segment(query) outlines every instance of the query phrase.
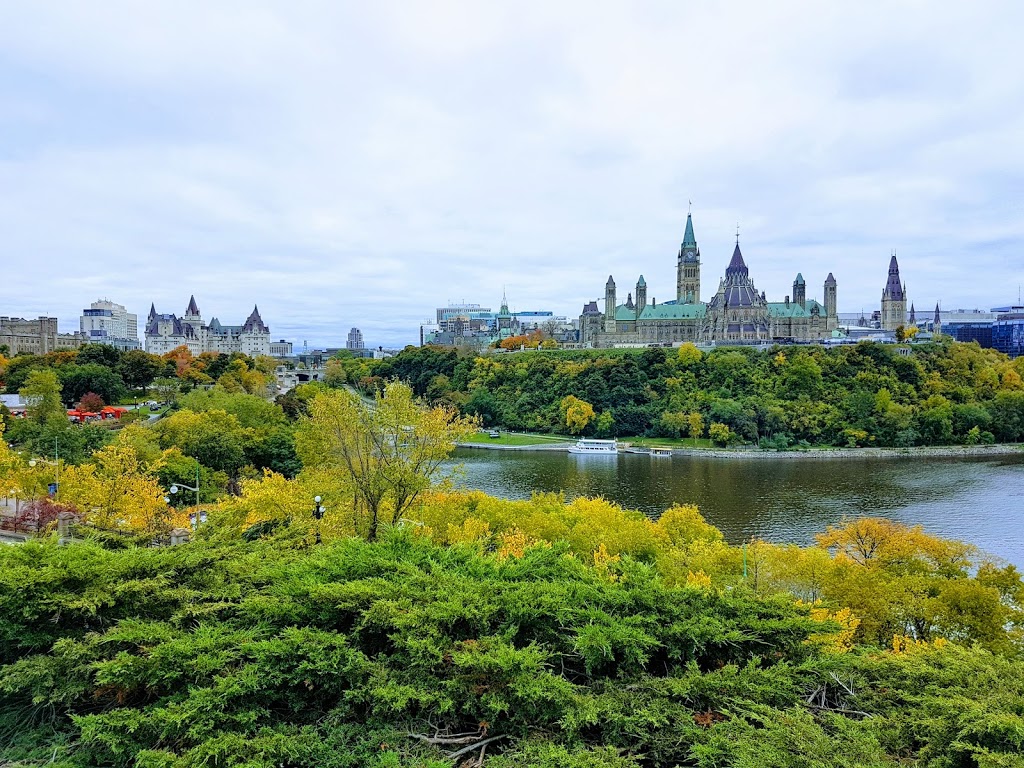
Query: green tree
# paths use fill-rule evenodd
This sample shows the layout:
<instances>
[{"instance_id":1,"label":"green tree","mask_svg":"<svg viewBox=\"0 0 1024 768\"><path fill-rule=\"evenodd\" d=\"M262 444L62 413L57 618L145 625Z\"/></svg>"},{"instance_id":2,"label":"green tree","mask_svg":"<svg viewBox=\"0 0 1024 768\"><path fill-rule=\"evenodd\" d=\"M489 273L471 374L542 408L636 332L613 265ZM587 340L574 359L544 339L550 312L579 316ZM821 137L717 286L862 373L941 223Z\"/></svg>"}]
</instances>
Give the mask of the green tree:
<instances>
[{"instance_id":1,"label":"green tree","mask_svg":"<svg viewBox=\"0 0 1024 768\"><path fill-rule=\"evenodd\" d=\"M351 486L354 498L353 513L357 529L371 541L376 539L382 523L397 524L409 508L439 477L442 464L458 441L468 438L478 428L474 420L459 417L453 409L442 407L424 409L414 401L411 389L405 384L392 382L369 404L346 390L333 390L319 394L310 403L310 417L299 425L296 435L297 452L305 467L340 472Z\"/></svg>"},{"instance_id":2,"label":"green tree","mask_svg":"<svg viewBox=\"0 0 1024 768\"><path fill-rule=\"evenodd\" d=\"M97 394L107 403L113 404L119 402L126 393L124 383L120 376L108 367L93 363L83 365L68 366L62 369L60 375L62 383L62 394L65 404L69 406L78 401L87 393L92 392Z\"/></svg>"},{"instance_id":3,"label":"green tree","mask_svg":"<svg viewBox=\"0 0 1024 768\"><path fill-rule=\"evenodd\" d=\"M57 375L53 370L42 369L30 371L23 387L18 391L27 404L27 416L35 423L42 426L53 424L67 425L67 413L61 398L61 385Z\"/></svg>"},{"instance_id":4,"label":"green tree","mask_svg":"<svg viewBox=\"0 0 1024 768\"><path fill-rule=\"evenodd\" d=\"M142 350L130 350L123 354L117 366L117 371L127 386L133 388L141 388L146 390L165 369L165 362L159 356L153 355Z\"/></svg>"},{"instance_id":5,"label":"green tree","mask_svg":"<svg viewBox=\"0 0 1024 768\"><path fill-rule=\"evenodd\" d=\"M93 364L100 365L107 368L114 369L118 367L122 354L117 348L104 344L91 344L84 345L78 349L77 353L76 363L80 365Z\"/></svg>"},{"instance_id":6,"label":"green tree","mask_svg":"<svg viewBox=\"0 0 1024 768\"><path fill-rule=\"evenodd\" d=\"M689 428L689 415L681 411L664 411L661 416L660 422L663 428L669 431L673 437L678 437Z\"/></svg>"}]
</instances>

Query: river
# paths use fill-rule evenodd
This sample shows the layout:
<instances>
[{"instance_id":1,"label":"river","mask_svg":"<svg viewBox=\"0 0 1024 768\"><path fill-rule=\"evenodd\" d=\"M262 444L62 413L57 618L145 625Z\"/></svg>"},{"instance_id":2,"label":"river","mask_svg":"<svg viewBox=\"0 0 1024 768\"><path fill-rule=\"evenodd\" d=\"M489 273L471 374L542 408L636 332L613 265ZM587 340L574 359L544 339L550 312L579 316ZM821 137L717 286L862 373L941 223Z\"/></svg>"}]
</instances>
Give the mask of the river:
<instances>
[{"instance_id":1,"label":"river","mask_svg":"<svg viewBox=\"0 0 1024 768\"><path fill-rule=\"evenodd\" d=\"M651 458L645 455L579 456L559 452L503 451L463 448L455 453L462 467L459 485L507 498L527 498L535 491L564 491L567 498L598 495L654 516L675 503L695 503L707 520L720 529L729 541L736 544L754 537L776 542L811 543L815 534L847 518L866 515L887 517L911 525L921 525L930 534L967 541L1024 569L1024 455L981 458L822 459L756 460L693 457Z\"/></svg>"}]
</instances>

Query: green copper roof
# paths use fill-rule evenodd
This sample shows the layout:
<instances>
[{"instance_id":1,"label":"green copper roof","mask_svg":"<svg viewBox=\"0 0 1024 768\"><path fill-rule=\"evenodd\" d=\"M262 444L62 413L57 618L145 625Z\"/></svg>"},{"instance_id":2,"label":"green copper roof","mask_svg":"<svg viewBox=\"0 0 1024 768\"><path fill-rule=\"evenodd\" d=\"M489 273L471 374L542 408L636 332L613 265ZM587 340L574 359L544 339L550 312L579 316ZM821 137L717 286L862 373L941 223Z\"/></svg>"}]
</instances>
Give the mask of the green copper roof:
<instances>
[{"instance_id":1,"label":"green copper roof","mask_svg":"<svg viewBox=\"0 0 1024 768\"><path fill-rule=\"evenodd\" d=\"M698 319L704 317L706 309L704 304L674 304L660 304L656 306L647 305L640 314L638 318L635 308L629 308L625 305L616 306L615 320L619 322L631 322L637 320L671 320Z\"/></svg>"},{"instance_id":2,"label":"green copper roof","mask_svg":"<svg viewBox=\"0 0 1024 768\"><path fill-rule=\"evenodd\" d=\"M796 277L795 283L798 284L804 284L805 282L803 277L801 273L799 273Z\"/></svg>"},{"instance_id":3,"label":"green copper roof","mask_svg":"<svg viewBox=\"0 0 1024 768\"><path fill-rule=\"evenodd\" d=\"M696 243L692 223L692 219L691 214L688 213L683 242L682 244L684 248L688 246L696 247Z\"/></svg>"},{"instance_id":4,"label":"green copper roof","mask_svg":"<svg viewBox=\"0 0 1024 768\"><path fill-rule=\"evenodd\" d=\"M640 275L637 285L640 286L646 286L646 283L644 278L643 275Z\"/></svg>"},{"instance_id":5,"label":"green copper roof","mask_svg":"<svg viewBox=\"0 0 1024 768\"><path fill-rule=\"evenodd\" d=\"M640 316L640 320L667 320L696 319L704 317L707 307L703 304L660 304L656 306L647 305Z\"/></svg>"},{"instance_id":6,"label":"green copper roof","mask_svg":"<svg viewBox=\"0 0 1024 768\"><path fill-rule=\"evenodd\" d=\"M819 314L824 318L826 314L825 309L820 303L813 299L806 302L806 308L795 302L792 302L787 306L785 302L769 302L768 305L769 314L774 317L801 318L809 318L811 315L811 310L813 306L817 306L819 310Z\"/></svg>"}]
</instances>

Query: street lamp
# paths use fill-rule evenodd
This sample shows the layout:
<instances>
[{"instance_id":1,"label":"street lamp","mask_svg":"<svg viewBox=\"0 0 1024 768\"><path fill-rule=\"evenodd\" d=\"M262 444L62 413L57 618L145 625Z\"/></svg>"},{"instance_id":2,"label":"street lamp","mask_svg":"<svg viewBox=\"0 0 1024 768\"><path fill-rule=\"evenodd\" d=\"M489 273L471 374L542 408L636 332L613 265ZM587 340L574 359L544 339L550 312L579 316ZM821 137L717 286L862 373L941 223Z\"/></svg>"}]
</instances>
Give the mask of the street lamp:
<instances>
[{"instance_id":1,"label":"street lamp","mask_svg":"<svg viewBox=\"0 0 1024 768\"><path fill-rule=\"evenodd\" d=\"M321 544L321 536L320 523L327 508L321 505L322 497L318 495L314 499L314 503L313 516L316 521L316 543Z\"/></svg>"},{"instance_id":2,"label":"street lamp","mask_svg":"<svg viewBox=\"0 0 1024 768\"><path fill-rule=\"evenodd\" d=\"M207 520L207 511L199 511L198 514L194 512L189 515L190 524L192 529L196 529L198 524L204 524Z\"/></svg>"},{"instance_id":3,"label":"street lamp","mask_svg":"<svg viewBox=\"0 0 1024 768\"><path fill-rule=\"evenodd\" d=\"M59 491L59 459L57 443L57 439L55 436L54 441L54 460L50 461L46 459L32 459L28 462L30 467L35 467L39 461L40 462L55 467L54 497L55 499Z\"/></svg>"},{"instance_id":4,"label":"street lamp","mask_svg":"<svg viewBox=\"0 0 1024 768\"><path fill-rule=\"evenodd\" d=\"M171 488L169 489L171 494L176 494L179 490L179 486L183 489L194 491L196 495L196 507L200 506L200 465L197 459L196 462L196 487L189 486L183 483L177 484L172 484Z\"/></svg>"}]
</instances>

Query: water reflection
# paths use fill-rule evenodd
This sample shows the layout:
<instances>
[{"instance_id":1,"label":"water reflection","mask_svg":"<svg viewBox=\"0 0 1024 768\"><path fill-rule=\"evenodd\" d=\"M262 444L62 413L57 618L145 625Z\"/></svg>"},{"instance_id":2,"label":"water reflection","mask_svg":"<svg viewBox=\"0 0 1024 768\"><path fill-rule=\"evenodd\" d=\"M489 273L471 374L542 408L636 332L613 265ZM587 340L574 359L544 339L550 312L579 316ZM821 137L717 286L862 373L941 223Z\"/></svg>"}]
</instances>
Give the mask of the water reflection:
<instances>
[{"instance_id":1,"label":"water reflection","mask_svg":"<svg viewBox=\"0 0 1024 768\"><path fill-rule=\"evenodd\" d=\"M710 522L718 526L732 543L755 536L769 540L811 543L814 534L848 516L882 515L910 524L921 524L930 533L969 541L1024 568L1024 456L963 459L857 460L728 460L693 457L651 458L645 455L581 456L556 452L528 452L461 449L455 458L464 465L460 485L508 498L528 498L533 491L564 491L567 497L600 495L653 516L675 503L696 503Z\"/></svg>"}]
</instances>

